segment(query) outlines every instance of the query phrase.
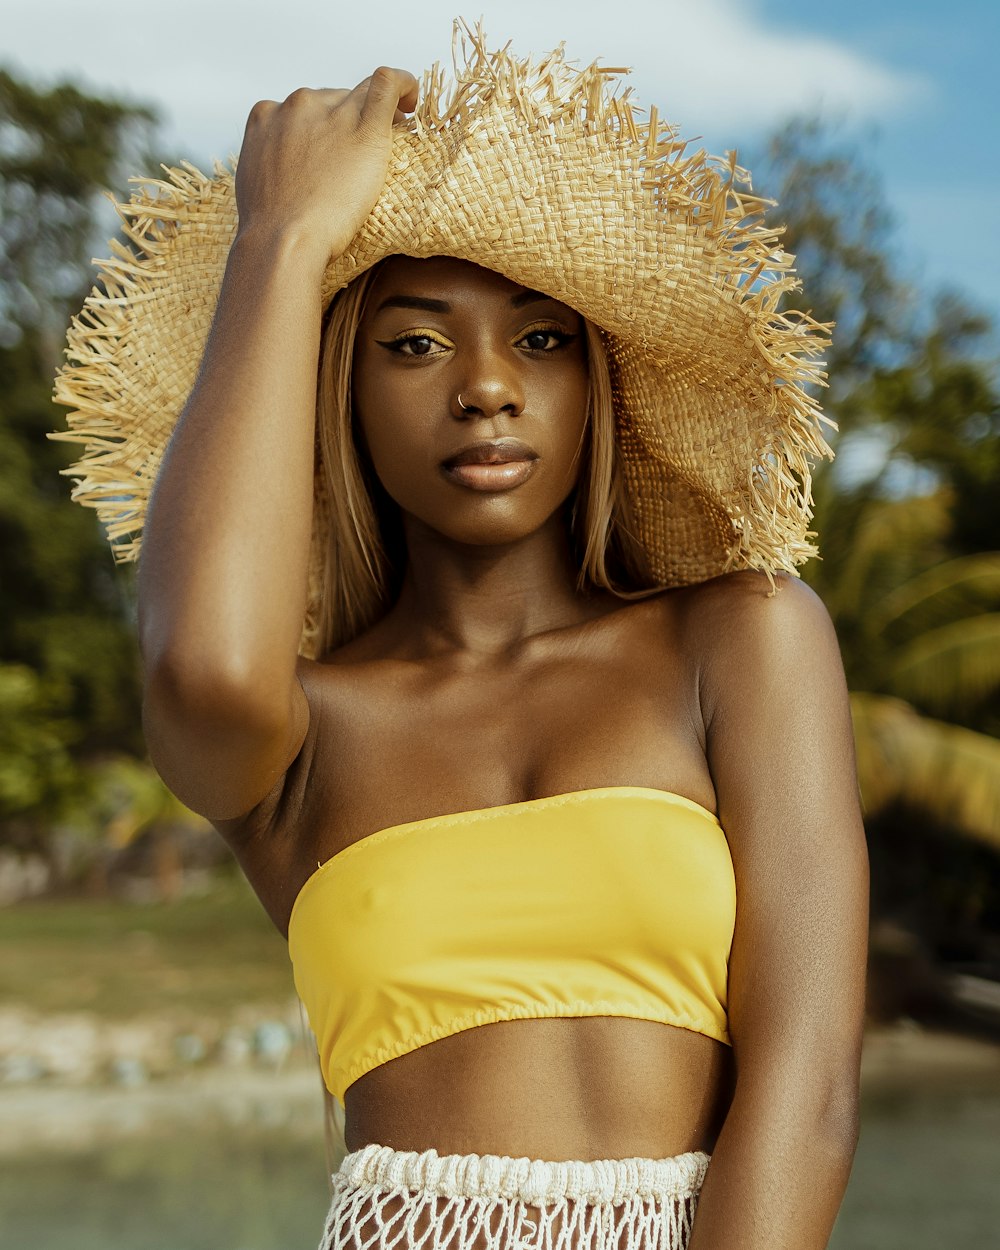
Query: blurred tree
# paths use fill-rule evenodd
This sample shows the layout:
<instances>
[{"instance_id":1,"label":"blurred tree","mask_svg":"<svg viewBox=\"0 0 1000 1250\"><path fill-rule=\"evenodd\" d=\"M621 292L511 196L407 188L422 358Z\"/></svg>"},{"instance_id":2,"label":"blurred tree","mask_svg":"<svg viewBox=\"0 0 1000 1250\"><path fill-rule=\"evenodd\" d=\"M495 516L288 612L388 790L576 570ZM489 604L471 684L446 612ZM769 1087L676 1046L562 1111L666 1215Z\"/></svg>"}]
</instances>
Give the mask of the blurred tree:
<instances>
[{"instance_id":1,"label":"blurred tree","mask_svg":"<svg viewBox=\"0 0 1000 1250\"><path fill-rule=\"evenodd\" d=\"M927 480L951 486L949 551L969 553L1000 549L1000 512L996 497L1000 479L1000 396L996 387L995 328L988 318L970 308L954 293L941 296L929 306L930 325L917 340L910 357L896 368L875 370L855 396L855 407L879 422L887 463L893 467L897 481L904 483L906 467L924 469Z\"/></svg>"},{"instance_id":2,"label":"blurred tree","mask_svg":"<svg viewBox=\"0 0 1000 1250\"><path fill-rule=\"evenodd\" d=\"M31 826L16 820L26 813L56 809L61 795L72 789L77 778L68 748L74 737L74 726L46 696L43 682L34 670L24 665L0 664L0 824L6 824L9 838L16 827L20 839L33 840Z\"/></svg>"},{"instance_id":3,"label":"blurred tree","mask_svg":"<svg viewBox=\"0 0 1000 1250\"><path fill-rule=\"evenodd\" d=\"M933 482L950 483L954 488L951 547L968 552L1000 549L1000 510L981 506L1000 481L1000 406L996 383L997 326L953 291L931 296L905 279L895 252L894 225L878 177L855 144L818 119L797 119L774 134L754 166L757 184L779 203L768 215L784 227L783 246L794 254L809 308L819 320L837 323L828 362L830 388L824 406L841 428L837 455L854 469L866 452L870 477L882 474L881 488L898 494L928 489ZM838 466L829 485L840 489L844 476Z\"/></svg>"},{"instance_id":4,"label":"blurred tree","mask_svg":"<svg viewBox=\"0 0 1000 1250\"><path fill-rule=\"evenodd\" d=\"M137 653L130 621L130 579L117 571L94 515L68 504L69 486L57 473L69 459L67 449L44 438L58 416L50 400L52 377L70 308L79 305L89 284L88 264L104 189L118 182L123 160L133 164L149 137L153 116L148 108L93 97L66 83L42 90L0 70L0 582L5 610L0 615L0 716L4 721L4 764L0 779L0 839L44 838L55 816L87 790L86 762L108 751L142 753Z\"/></svg>"},{"instance_id":5,"label":"blurred tree","mask_svg":"<svg viewBox=\"0 0 1000 1250\"><path fill-rule=\"evenodd\" d=\"M837 460L815 474L816 525L824 558L805 567L804 576L820 592L836 624L850 686L865 816L872 853L873 913L909 926L938 957L977 958L1000 976L1000 891L996 853L1000 848L1000 530L1000 409L995 371L996 327L953 293L930 298L903 280L893 249L892 223L876 176L859 153L818 121L794 122L775 135L757 169L759 185L780 202L775 216L788 224L783 243L793 254L814 316L836 321L826 410L838 423ZM956 843L943 855L941 834L962 833L983 848Z\"/></svg>"},{"instance_id":6,"label":"blurred tree","mask_svg":"<svg viewBox=\"0 0 1000 1250\"><path fill-rule=\"evenodd\" d=\"M898 273L893 252L893 220L885 201L880 180L850 142L838 144L836 133L820 118L795 118L773 134L753 164L756 186L778 203L768 216L774 224L785 227L781 245L796 256L796 267L807 295L806 304L819 321L837 323L833 344L828 358L831 387L830 405L836 408L842 430L849 428L856 408L849 402L857 387L876 371L907 357L914 335L914 294Z\"/></svg>"},{"instance_id":7,"label":"blurred tree","mask_svg":"<svg viewBox=\"0 0 1000 1250\"><path fill-rule=\"evenodd\" d=\"M155 114L146 106L92 96L65 82L48 89L32 86L0 68L0 344L11 348L27 330L47 329L60 342L68 303L76 303L82 286L86 289L86 261L95 232L95 212L101 194L118 183L122 170L144 157Z\"/></svg>"},{"instance_id":8,"label":"blurred tree","mask_svg":"<svg viewBox=\"0 0 1000 1250\"><path fill-rule=\"evenodd\" d=\"M991 717L1000 681L1000 552L940 559L951 531L949 496L943 493L890 500L870 493L866 498L830 493L825 498L819 525L838 550L810 571L810 579L831 612L840 638L852 700L861 787L867 815L874 817L890 807L920 809L939 826L982 840L1000 852L1000 744L992 734L970 727Z\"/></svg>"}]
</instances>

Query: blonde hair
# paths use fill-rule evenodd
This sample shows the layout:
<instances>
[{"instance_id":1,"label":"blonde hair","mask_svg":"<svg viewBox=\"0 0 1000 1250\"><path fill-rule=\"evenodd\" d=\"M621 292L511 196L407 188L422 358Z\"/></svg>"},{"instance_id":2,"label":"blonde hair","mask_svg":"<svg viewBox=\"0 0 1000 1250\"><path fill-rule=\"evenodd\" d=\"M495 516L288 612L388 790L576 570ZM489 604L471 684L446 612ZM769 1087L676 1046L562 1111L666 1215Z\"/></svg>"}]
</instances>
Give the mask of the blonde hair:
<instances>
[{"instance_id":1,"label":"blonde hair","mask_svg":"<svg viewBox=\"0 0 1000 1250\"><path fill-rule=\"evenodd\" d=\"M317 482L328 538L320 608L317 656L351 640L387 612L398 592L405 564L405 547L398 515L361 450L352 411L352 368L355 338L379 264L338 292L328 310L322 338L317 395ZM584 317L589 369L588 415L578 453L584 465L570 508L570 530L578 565L577 588L600 587L624 598L637 598L656 592L648 574L645 554L634 534L615 426L614 392L607 351L600 330Z\"/></svg>"}]
</instances>

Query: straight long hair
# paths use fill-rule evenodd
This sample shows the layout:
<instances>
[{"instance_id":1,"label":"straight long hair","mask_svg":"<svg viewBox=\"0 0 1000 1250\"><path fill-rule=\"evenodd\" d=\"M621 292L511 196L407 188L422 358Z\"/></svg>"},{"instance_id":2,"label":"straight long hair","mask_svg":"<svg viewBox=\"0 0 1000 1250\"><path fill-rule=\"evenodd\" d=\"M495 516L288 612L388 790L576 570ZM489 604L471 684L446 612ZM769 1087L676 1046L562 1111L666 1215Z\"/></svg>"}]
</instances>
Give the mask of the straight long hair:
<instances>
[{"instance_id":1,"label":"straight long hair","mask_svg":"<svg viewBox=\"0 0 1000 1250\"><path fill-rule=\"evenodd\" d=\"M317 394L317 485L323 511L321 532L328 534L323 568L317 656L348 642L379 619L393 604L401 584L407 556L398 509L375 476L352 411L352 370L356 333L365 310L368 293L380 266L376 265L339 292L329 306L322 337ZM578 453L583 468L569 506L570 535L578 569L577 588L600 587L626 599L645 597L658 588L650 582L645 554L634 534L617 439L613 386L606 347L600 330L584 317L588 367L588 412Z\"/></svg>"}]
</instances>

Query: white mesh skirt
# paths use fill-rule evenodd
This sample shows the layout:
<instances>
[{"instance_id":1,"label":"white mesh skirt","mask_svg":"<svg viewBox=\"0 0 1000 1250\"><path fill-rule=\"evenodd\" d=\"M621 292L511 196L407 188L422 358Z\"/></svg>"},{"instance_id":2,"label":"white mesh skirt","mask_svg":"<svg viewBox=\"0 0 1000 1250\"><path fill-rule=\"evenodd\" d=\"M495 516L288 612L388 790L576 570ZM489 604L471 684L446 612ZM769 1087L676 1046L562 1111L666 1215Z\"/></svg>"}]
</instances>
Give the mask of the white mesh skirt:
<instances>
[{"instance_id":1,"label":"white mesh skirt","mask_svg":"<svg viewBox=\"0 0 1000 1250\"><path fill-rule=\"evenodd\" d=\"M320 1250L682 1250L688 1244L697 1201L709 1160L705 1153L690 1153L664 1159L637 1158L589 1161L546 1161L491 1155L439 1155L433 1148L420 1153L371 1144L348 1154L333 1177L333 1195Z\"/></svg>"}]
</instances>

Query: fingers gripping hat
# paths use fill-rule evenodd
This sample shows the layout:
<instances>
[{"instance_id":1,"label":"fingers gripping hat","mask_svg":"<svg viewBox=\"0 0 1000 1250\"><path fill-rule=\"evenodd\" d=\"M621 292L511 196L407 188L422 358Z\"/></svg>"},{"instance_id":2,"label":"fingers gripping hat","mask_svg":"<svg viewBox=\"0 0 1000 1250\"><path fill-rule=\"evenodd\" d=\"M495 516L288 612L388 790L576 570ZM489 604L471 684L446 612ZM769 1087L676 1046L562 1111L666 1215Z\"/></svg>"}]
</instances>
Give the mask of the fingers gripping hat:
<instances>
[{"instance_id":1,"label":"fingers gripping hat","mask_svg":"<svg viewBox=\"0 0 1000 1250\"><path fill-rule=\"evenodd\" d=\"M749 177L730 154L725 160L694 151L651 109L646 121L607 69L567 65L561 47L538 63L487 50L481 31L466 30L455 46L455 83L449 84L437 65L425 74L416 113L395 130L388 177L381 197L351 245L325 270L324 300L388 255L447 256L470 260L570 305L600 327L609 354L618 446L633 526L654 586L686 585L738 567L791 572L811 555L811 460L831 453L821 434L824 419L810 390L824 379L821 360L829 328L779 306L785 293L798 287L788 255L760 215L768 202L749 194ZM78 478L71 498L98 510L117 561L137 560L146 505L174 424L195 381L237 222L233 171L219 166L211 178L187 164L161 180L143 180L128 204L119 205L127 243L114 242L96 288L69 330L67 362L56 379L56 401L69 407L66 429L49 436L85 446L81 459L61 472ZM327 509L317 494L308 604L300 651L314 656L324 575Z\"/></svg>"}]
</instances>

